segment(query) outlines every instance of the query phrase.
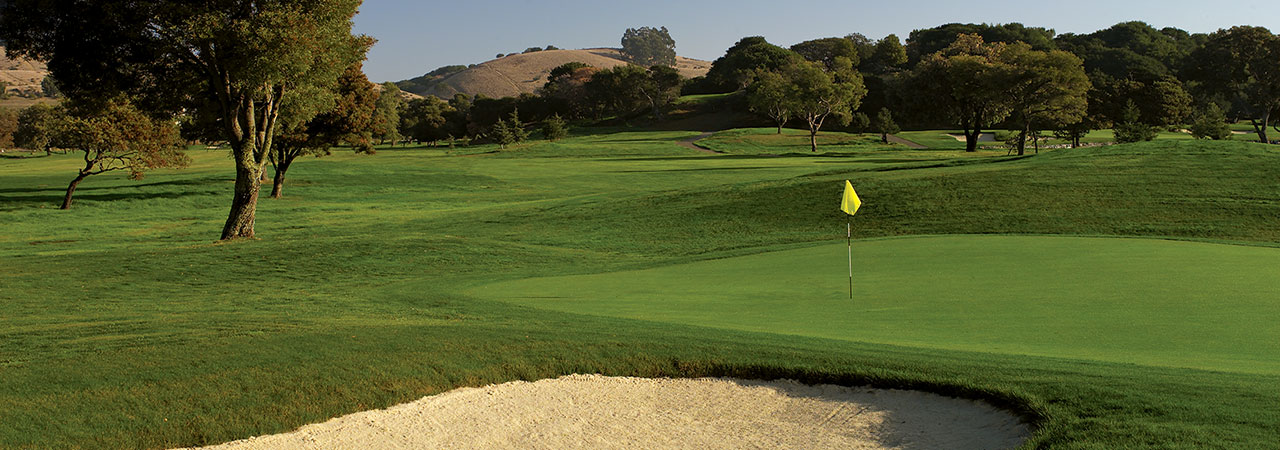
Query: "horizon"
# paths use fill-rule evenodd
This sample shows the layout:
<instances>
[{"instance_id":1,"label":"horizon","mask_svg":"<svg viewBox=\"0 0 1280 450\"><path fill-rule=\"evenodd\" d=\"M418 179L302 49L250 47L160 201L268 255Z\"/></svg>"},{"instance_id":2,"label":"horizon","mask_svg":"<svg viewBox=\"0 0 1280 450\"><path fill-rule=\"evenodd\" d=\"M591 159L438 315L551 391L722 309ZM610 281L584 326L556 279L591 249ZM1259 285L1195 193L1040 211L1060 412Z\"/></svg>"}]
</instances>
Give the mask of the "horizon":
<instances>
[{"instance_id":1,"label":"horizon","mask_svg":"<svg viewBox=\"0 0 1280 450\"><path fill-rule=\"evenodd\" d=\"M951 23L1020 24L1054 30L1056 34L1088 34L1122 22L1141 21L1158 28L1174 27L1193 33L1209 33L1236 25L1266 26L1280 22L1280 12L1264 9L1255 1L1237 3L1238 8L1206 10L1188 1L1140 1L1120 4L1091 0L1064 5L1025 5L1008 0L963 4L926 0L911 8L889 5L858 5L829 0L811 1L783 8L760 1L680 3L664 0L643 5L624 3L615 4L569 0L542 3L525 0L505 0L451 5L446 17L475 18L471 20L437 20L440 6L400 0L364 3L355 19L354 31L378 39L365 64L365 72L374 83L410 79L447 65L471 65L492 60L497 53L518 53L528 48L554 45L560 49L617 48L625 28L667 27L675 41L678 55L712 62L739 39L749 36L764 36L769 42L786 47L806 40L860 33L875 40L894 33L905 43L911 31Z\"/></svg>"}]
</instances>

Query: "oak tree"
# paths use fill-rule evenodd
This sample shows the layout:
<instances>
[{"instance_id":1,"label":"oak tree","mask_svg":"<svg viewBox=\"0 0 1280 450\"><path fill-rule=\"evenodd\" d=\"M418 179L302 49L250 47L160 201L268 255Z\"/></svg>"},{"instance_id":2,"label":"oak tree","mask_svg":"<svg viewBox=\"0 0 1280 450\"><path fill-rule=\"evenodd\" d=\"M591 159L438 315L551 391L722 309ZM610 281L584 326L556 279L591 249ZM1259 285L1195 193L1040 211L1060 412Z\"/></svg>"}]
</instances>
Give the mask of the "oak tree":
<instances>
[{"instance_id":1,"label":"oak tree","mask_svg":"<svg viewBox=\"0 0 1280 450\"><path fill-rule=\"evenodd\" d=\"M54 139L56 146L83 152L83 166L67 188L61 208L65 210L70 208L73 195L78 186L86 177L112 171L128 171L131 179L141 179L146 170L168 167L185 167L190 160L183 150L176 125L172 121L147 116L130 104L117 100L106 104L102 110L82 111L66 116Z\"/></svg>"},{"instance_id":2,"label":"oak tree","mask_svg":"<svg viewBox=\"0 0 1280 450\"><path fill-rule=\"evenodd\" d=\"M665 27L655 28L647 27L627 28L621 40L622 47L621 52L629 61L646 67L655 65L674 66L676 62L675 42Z\"/></svg>"},{"instance_id":3,"label":"oak tree","mask_svg":"<svg viewBox=\"0 0 1280 450\"><path fill-rule=\"evenodd\" d=\"M361 0L229 0L210 2L151 0L83 2L75 0L9 0L0 18L0 35L13 53L45 61L68 98L83 101L114 98L119 92L138 99L138 106L149 111L183 112L195 102L209 102L213 107L197 111L216 116L222 130L222 137L231 146L236 174L232 204L221 234L222 239L253 238L260 185L287 93L311 86L332 87L344 69L363 58L370 40L351 34L352 21Z\"/></svg>"},{"instance_id":4,"label":"oak tree","mask_svg":"<svg viewBox=\"0 0 1280 450\"><path fill-rule=\"evenodd\" d=\"M1034 125L1053 127L1079 122L1087 111L1087 93L1090 87L1090 83L1079 58L1065 51L1036 51L1021 42L1005 46L998 58L1008 72L1004 90L1008 98L1012 121L1020 127L1016 148L1019 156L1025 153L1025 145Z\"/></svg>"},{"instance_id":5,"label":"oak tree","mask_svg":"<svg viewBox=\"0 0 1280 450\"><path fill-rule=\"evenodd\" d=\"M975 152L983 129L1005 119L1011 113L1008 98L1004 91L1009 80L1009 71L999 58L1006 44L985 42L981 36L974 34L964 34L943 50L927 56L916 66L908 80L908 91L913 94L917 109L940 112L951 122L963 129L966 139L966 151Z\"/></svg>"}]
</instances>

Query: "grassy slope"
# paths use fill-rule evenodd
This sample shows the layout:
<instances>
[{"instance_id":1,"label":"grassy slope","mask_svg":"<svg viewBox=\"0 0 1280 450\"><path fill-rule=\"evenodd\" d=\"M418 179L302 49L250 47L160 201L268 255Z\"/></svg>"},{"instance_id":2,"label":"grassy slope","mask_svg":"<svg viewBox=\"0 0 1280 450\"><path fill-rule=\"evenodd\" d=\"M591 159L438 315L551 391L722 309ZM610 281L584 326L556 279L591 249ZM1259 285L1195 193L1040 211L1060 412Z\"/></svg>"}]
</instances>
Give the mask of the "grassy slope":
<instances>
[{"instance_id":1,"label":"grassy slope","mask_svg":"<svg viewBox=\"0 0 1280 450\"><path fill-rule=\"evenodd\" d=\"M338 156L296 164L285 200L262 199L258 241L215 244L232 178L225 153L200 151L187 172L160 171L138 184L110 174L86 180L72 212L52 211L76 164L73 156L0 161L0 258L4 260L0 359L0 447L155 447L206 443L283 430L344 413L397 403L458 386L585 372L655 376L729 375L909 387L993 399L1020 410L1043 426L1034 443L1059 446L1189 446L1255 447L1276 442L1278 377L1061 359L899 347L549 312L468 297L460 292L491 281L655 267L831 239L840 179L853 177L868 204L860 214L866 236L950 233L1045 233L1167 236L1277 243L1280 155L1266 146L1161 142L1091 151L1063 151L1026 159L892 160L881 149L832 157L705 156L671 143L692 133L617 133L529 147L503 154L457 157L438 151L384 151L373 157ZM544 158L553 151L577 156Z\"/></svg>"}]
</instances>

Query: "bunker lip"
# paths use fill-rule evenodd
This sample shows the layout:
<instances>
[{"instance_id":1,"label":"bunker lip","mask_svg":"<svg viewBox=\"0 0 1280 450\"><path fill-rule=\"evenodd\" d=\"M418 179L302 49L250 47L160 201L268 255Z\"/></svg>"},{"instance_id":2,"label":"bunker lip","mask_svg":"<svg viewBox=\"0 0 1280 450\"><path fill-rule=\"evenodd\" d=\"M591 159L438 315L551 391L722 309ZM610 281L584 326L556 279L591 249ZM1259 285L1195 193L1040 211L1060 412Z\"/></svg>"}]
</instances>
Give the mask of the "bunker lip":
<instances>
[{"instance_id":1,"label":"bunker lip","mask_svg":"<svg viewBox=\"0 0 1280 450\"><path fill-rule=\"evenodd\" d=\"M384 409L361 412L302 427L289 433L256 437L209 447L219 449L366 448L744 448L930 448L985 449L1018 447L1030 434L1030 428L1014 415L981 402L919 392L824 385L810 386L791 381L758 381L721 378L665 379L571 375L532 382L518 381L476 388L462 388Z\"/></svg>"}]
</instances>

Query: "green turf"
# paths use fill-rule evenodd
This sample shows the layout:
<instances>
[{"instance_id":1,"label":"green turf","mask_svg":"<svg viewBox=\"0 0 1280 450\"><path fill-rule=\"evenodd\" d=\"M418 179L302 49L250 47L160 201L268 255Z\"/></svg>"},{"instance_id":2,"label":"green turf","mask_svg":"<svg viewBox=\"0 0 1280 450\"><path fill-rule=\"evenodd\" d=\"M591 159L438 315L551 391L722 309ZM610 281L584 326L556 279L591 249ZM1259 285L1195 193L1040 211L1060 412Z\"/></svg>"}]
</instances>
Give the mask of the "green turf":
<instances>
[{"instance_id":1,"label":"green turf","mask_svg":"<svg viewBox=\"0 0 1280 450\"><path fill-rule=\"evenodd\" d=\"M957 130L922 130L920 131L905 131L896 134L897 136L928 147L932 149L964 149L963 131ZM1089 144L1106 143L1115 143L1114 132L1108 128L1104 130L1092 130L1081 139L1081 143ZM1164 140L1187 140L1194 139L1188 133L1160 131L1155 139ZM1043 146L1062 146L1070 144L1067 140L1049 139ZM980 142L978 146L999 146L1004 144L999 141L991 141L987 142ZM1052 133L1047 131L1043 135L1052 137ZM1004 130L990 130L985 132L996 132ZM959 140L951 135L962 136ZM1029 144L1028 151L1032 148Z\"/></svg>"},{"instance_id":2,"label":"green turf","mask_svg":"<svg viewBox=\"0 0 1280 450\"><path fill-rule=\"evenodd\" d=\"M784 128L780 135L776 128L754 128L736 129L719 132L710 137L697 141L700 146L722 153L736 155L800 155L813 154L808 131ZM826 131L819 133L817 154L845 154L883 150L906 150L903 146L895 144L883 144L878 135Z\"/></svg>"},{"instance_id":3,"label":"green turf","mask_svg":"<svg viewBox=\"0 0 1280 450\"><path fill-rule=\"evenodd\" d=\"M988 236L956 236L855 241L853 299L847 298L847 246L829 245L625 272L518 280L475 289L478 296L560 311L907 346L1060 357L1165 366L1280 374L1280 330L1272 319L1280 316L1280 303L1275 301L1277 266L1259 263L1280 260L1280 249L1143 239Z\"/></svg>"},{"instance_id":4,"label":"green turf","mask_svg":"<svg viewBox=\"0 0 1280 450\"><path fill-rule=\"evenodd\" d=\"M260 199L257 240L218 244L234 176L225 150L196 150L191 169L156 171L137 183L115 173L86 179L70 212L55 209L78 164L75 154L0 160L0 448L149 448L210 443L285 430L338 415L393 404L456 387L582 372L646 376L735 376L915 388L994 401L1023 414L1039 426L1031 444L1066 448L1167 447L1260 448L1280 441L1280 375L1204 370L1083 358L1018 355L821 338L549 311L480 298L465 292L493 282L647 269L843 242L843 219L835 208L843 179L853 179L866 203L859 215L860 237L948 234L1058 234L1143 236L1241 242L1260 247L1280 245L1280 150L1241 142L1159 141L1128 146L1047 152L1029 158L865 149L816 156L708 155L675 144L699 133L575 130L580 135L555 144L528 143L501 152L489 145L449 149L380 149L376 156L337 155L295 163L283 199ZM1168 327L1193 331L1207 327L1178 321ZM1240 314L1242 326L1268 314ZM1135 355L1153 362L1167 355Z\"/></svg>"}]
</instances>

